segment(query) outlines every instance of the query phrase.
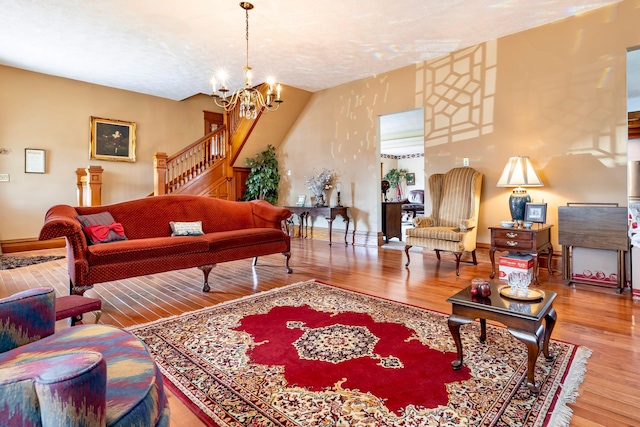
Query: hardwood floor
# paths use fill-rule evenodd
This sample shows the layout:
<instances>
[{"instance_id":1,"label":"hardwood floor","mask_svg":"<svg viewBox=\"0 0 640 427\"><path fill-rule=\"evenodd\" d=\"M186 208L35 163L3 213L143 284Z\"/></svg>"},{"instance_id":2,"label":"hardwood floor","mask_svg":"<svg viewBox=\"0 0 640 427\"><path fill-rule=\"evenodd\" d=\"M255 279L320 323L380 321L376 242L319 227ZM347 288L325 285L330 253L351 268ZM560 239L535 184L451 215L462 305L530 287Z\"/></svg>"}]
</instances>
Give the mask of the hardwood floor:
<instances>
[{"instance_id":1,"label":"hardwood floor","mask_svg":"<svg viewBox=\"0 0 640 427\"><path fill-rule=\"evenodd\" d=\"M284 261L281 254L261 257L256 267L251 267L251 259L217 265L210 275L211 293L201 293L202 273L196 269L184 270L95 285L86 295L103 299L102 323L125 327L179 314L258 292L313 278L346 288L447 313L451 310L446 298L468 285L473 276L487 278L491 269L486 251L478 254L480 265L461 264L459 277L455 277L455 263L452 254L444 254L440 264L432 254L413 253L410 268L406 269L404 251L396 250L346 246L335 240L331 249L325 240L293 239L291 265L294 271L290 276L284 272ZM540 270L540 287L558 292L555 307L559 316L552 338L583 345L594 351L587 365L587 373L573 408L572 426L640 426L640 330L634 326L638 307L629 293L618 295L613 289L586 285L566 286L559 273L550 277L545 268ZM60 295L68 294L66 258L58 261L12 270L0 271L0 298L21 290L41 286L53 286ZM192 413L171 395L172 426L195 426L202 425ZM32 255L65 254L63 249L10 255ZM92 315L86 315L85 321L92 322ZM58 327L67 327L63 320Z\"/></svg>"}]
</instances>

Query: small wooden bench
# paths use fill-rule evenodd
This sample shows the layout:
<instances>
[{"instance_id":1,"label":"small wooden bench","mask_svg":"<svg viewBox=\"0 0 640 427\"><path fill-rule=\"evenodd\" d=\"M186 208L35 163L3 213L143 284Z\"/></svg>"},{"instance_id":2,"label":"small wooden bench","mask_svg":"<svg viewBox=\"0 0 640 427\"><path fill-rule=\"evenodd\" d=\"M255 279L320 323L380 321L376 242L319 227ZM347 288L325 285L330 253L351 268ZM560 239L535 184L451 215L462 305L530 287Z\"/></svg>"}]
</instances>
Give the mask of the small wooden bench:
<instances>
[{"instance_id":1,"label":"small wooden bench","mask_svg":"<svg viewBox=\"0 0 640 427\"><path fill-rule=\"evenodd\" d=\"M55 311L56 321L71 317L71 326L74 326L77 321L81 321L83 313L94 312L95 318L95 323L98 323L101 313L101 300L77 295L66 295L68 296L56 297L55 306Z\"/></svg>"}]
</instances>

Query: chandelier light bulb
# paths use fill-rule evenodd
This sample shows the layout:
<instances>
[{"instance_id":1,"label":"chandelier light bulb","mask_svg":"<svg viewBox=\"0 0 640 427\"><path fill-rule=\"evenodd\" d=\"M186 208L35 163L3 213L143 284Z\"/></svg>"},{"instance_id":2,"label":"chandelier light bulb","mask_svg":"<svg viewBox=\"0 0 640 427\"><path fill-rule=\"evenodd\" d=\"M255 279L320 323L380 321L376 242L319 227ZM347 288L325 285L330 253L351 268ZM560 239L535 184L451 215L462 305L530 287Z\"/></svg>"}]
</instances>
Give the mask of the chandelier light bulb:
<instances>
[{"instance_id":1,"label":"chandelier light bulb","mask_svg":"<svg viewBox=\"0 0 640 427\"><path fill-rule=\"evenodd\" d=\"M252 87L252 69L249 65L249 28L248 11L254 7L250 2L241 2L240 7L245 10L246 26L246 64L244 68L245 76L245 83L244 87L236 89L229 97L225 94L230 91L226 88L226 74L219 72L217 78L212 78L211 82L213 90L212 94L214 101L219 107L223 108L228 112L237 109L240 117L248 119L256 119L259 112L276 111L282 102L281 95L281 85L276 83L275 79L271 78L267 80L268 87L266 97L262 94L258 88ZM220 88L216 91L218 81L222 82ZM275 98L273 92L275 85L277 94Z\"/></svg>"},{"instance_id":2,"label":"chandelier light bulb","mask_svg":"<svg viewBox=\"0 0 640 427\"><path fill-rule=\"evenodd\" d=\"M273 91L273 87L276 83L275 78L271 76L267 77L266 81L269 86L269 91Z\"/></svg>"}]
</instances>

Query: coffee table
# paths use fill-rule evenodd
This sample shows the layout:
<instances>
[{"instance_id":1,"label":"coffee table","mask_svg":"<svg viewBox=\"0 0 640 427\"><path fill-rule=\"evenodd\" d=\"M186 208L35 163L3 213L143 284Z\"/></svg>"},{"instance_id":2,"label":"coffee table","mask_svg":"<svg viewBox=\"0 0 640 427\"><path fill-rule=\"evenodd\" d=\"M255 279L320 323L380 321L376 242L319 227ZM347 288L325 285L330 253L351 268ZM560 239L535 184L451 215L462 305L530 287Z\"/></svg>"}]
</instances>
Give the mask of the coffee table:
<instances>
[{"instance_id":1,"label":"coffee table","mask_svg":"<svg viewBox=\"0 0 640 427\"><path fill-rule=\"evenodd\" d=\"M491 296L484 298L471 295L471 285L446 300L452 304L452 313L448 320L448 325L457 348L457 359L452 362L453 369L457 370L461 368L463 361L463 350L460 335L460 326L479 319L481 327L480 342L486 342L486 319L499 322L507 326L508 331L527 346L528 356L527 385L530 391L535 394L539 393L540 389L536 383L534 374L536 361L541 348L547 361L552 361L554 356L549 354L548 344L557 318L556 310L551 306L557 295L555 292L532 288L541 294L540 299L529 301L520 300L504 297L499 293L499 287L508 286L504 283L491 283Z\"/></svg>"}]
</instances>

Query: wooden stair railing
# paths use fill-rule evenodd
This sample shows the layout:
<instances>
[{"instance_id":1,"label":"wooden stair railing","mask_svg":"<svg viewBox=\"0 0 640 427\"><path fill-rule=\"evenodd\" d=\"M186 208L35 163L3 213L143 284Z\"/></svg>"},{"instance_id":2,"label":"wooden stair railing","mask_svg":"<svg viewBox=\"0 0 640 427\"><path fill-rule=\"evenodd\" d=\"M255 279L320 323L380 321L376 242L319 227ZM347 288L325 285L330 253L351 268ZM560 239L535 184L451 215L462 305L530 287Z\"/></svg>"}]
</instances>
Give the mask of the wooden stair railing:
<instances>
[{"instance_id":1,"label":"wooden stair railing","mask_svg":"<svg viewBox=\"0 0 640 427\"><path fill-rule=\"evenodd\" d=\"M215 189L209 194L215 197L227 197L232 200L236 200L242 194L231 194L228 188L235 188L239 189L243 186L228 183L234 179L232 167L262 114L260 110L255 120L239 118L239 105L235 109L225 113L224 121L226 125L209 133L172 156L168 156L161 151L154 154L154 195L170 194L176 192L215 167L219 169L209 178L220 180L219 189ZM256 87L265 96L269 86L264 83ZM226 176L226 182L222 182L221 174Z\"/></svg>"},{"instance_id":2,"label":"wooden stair railing","mask_svg":"<svg viewBox=\"0 0 640 427\"><path fill-rule=\"evenodd\" d=\"M195 179L216 163L227 160L226 128L222 127L209 133L172 156L168 156L164 153L158 152L154 155L154 195L171 194Z\"/></svg>"}]
</instances>

